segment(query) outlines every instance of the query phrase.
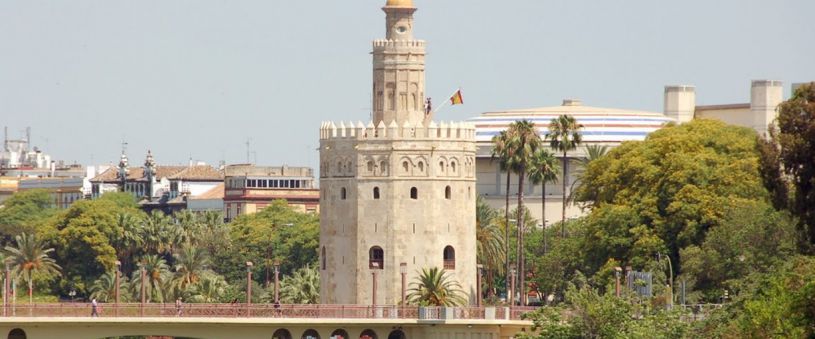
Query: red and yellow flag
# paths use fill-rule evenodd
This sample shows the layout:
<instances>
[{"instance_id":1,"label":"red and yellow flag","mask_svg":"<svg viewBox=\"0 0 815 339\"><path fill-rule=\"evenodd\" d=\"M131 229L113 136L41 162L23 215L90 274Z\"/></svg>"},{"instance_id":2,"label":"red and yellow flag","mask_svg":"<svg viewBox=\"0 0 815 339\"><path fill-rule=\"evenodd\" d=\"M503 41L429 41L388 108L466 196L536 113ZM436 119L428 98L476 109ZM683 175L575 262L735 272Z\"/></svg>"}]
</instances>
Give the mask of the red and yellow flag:
<instances>
[{"instance_id":1,"label":"red and yellow flag","mask_svg":"<svg viewBox=\"0 0 815 339\"><path fill-rule=\"evenodd\" d=\"M463 97L460 89L450 98L451 104L452 105L456 105L463 104Z\"/></svg>"}]
</instances>

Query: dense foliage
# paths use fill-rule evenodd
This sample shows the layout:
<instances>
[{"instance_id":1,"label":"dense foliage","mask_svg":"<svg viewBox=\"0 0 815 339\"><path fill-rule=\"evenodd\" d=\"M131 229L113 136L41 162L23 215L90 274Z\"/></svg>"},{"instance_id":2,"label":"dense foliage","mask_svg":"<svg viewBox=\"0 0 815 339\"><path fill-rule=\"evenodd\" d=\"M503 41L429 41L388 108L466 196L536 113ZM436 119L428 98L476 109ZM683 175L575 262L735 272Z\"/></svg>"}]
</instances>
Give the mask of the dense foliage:
<instances>
[{"instance_id":1,"label":"dense foliage","mask_svg":"<svg viewBox=\"0 0 815 339\"><path fill-rule=\"evenodd\" d=\"M0 207L0 238L7 254L2 260L9 263L16 281L40 293L50 293L77 299L95 298L104 302L113 302L116 289L116 270L120 268L119 285L120 301L140 301L144 290L144 299L149 302L172 302L178 298L191 302L226 302L245 299L247 261L254 262L253 298L259 300L268 284L274 262L279 260L284 282L296 270L308 266L316 264L319 223L317 215L294 212L285 201L275 201L260 213L240 217L226 225L220 212L193 213L186 210L169 216L158 212L147 214L140 210L131 195L124 193L108 193L98 199L78 201L65 210L55 210L47 192L34 190L17 193ZM314 302L319 295L316 290L308 300L293 299L292 302ZM313 283L316 275L311 273Z\"/></svg>"}]
</instances>

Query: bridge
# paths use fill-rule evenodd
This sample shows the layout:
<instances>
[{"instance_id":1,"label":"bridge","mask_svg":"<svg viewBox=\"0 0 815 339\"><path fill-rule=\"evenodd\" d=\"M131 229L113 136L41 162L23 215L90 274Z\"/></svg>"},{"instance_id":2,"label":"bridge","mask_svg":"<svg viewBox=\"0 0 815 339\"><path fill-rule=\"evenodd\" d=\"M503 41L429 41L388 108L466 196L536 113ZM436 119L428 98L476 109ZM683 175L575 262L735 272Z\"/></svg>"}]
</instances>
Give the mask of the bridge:
<instances>
[{"instance_id":1,"label":"bridge","mask_svg":"<svg viewBox=\"0 0 815 339\"><path fill-rule=\"evenodd\" d=\"M531 330L531 321L521 319L521 315L535 308L505 307L422 307L338 305L207 304L184 304L179 308L174 304L99 304L97 316L92 316L92 307L86 303L56 303L52 304L14 305L3 308L3 315L0 319L0 335L10 339L44 338L89 339L122 336L155 336L212 339L250 338L279 339L346 339L350 338L371 339L510 339L520 332Z\"/></svg>"}]
</instances>

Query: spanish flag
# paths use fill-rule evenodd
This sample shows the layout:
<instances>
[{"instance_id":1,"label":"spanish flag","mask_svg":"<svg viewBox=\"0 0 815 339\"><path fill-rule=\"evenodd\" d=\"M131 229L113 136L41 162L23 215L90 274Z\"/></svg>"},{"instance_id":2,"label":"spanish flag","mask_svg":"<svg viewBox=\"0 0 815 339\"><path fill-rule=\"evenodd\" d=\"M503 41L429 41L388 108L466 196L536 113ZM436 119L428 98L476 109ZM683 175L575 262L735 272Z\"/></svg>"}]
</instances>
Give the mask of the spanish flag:
<instances>
[{"instance_id":1,"label":"spanish flag","mask_svg":"<svg viewBox=\"0 0 815 339\"><path fill-rule=\"evenodd\" d=\"M463 97L461 91L462 90L457 90L450 99L451 103L451 105L456 105L463 104Z\"/></svg>"}]
</instances>

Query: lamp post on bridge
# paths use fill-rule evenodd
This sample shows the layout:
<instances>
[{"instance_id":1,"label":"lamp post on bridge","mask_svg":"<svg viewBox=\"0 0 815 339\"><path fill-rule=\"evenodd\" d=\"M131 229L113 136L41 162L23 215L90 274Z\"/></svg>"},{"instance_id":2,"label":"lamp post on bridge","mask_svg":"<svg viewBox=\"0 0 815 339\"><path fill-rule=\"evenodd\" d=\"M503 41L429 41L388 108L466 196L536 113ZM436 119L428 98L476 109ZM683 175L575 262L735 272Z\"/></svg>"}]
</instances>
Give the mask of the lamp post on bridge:
<instances>
[{"instance_id":1,"label":"lamp post on bridge","mask_svg":"<svg viewBox=\"0 0 815 339\"><path fill-rule=\"evenodd\" d=\"M118 311L120 299L120 286L121 266L121 262L118 260L115 261L116 266L115 279L115 308L114 306L115 315L118 316Z\"/></svg>"},{"instance_id":2,"label":"lamp post on bridge","mask_svg":"<svg viewBox=\"0 0 815 339\"><path fill-rule=\"evenodd\" d=\"M252 295L251 293L252 277L252 270L253 264L250 260L246 262L247 272L247 287L246 291L247 295L246 298L247 312L247 316L251 315L250 314L251 299Z\"/></svg>"},{"instance_id":3,"label":"lamp post on bridge","mask_svg":"<svg viewBox=\"0 0 815 339\"><path fill-rule=\"evenodd\" d=\"M280 261L275 259L274 264L274 297L275 305L279 305L279 273Z\"/></svg>"},{"instance_id":4,"label":"lamp post on bridge","mask_svg":"<svg viewBox=\"0 0 815 339\"><path fill-rule=\"evenodd\" d=\"M510 307L514 306L514 301L515 281L516 269L514 264L513 263L510 267L510 272L509 270L510 278L510 288L508 291L508 299Z\"/></svg>"},{"instance_id":5,"label":"lamp post on bridge","mask_svg":"<svg viewBox=\"0 0 815 339\"><path fill-rule=\"evenodd\" d=\"M401 264L400 262L401 285L401 304L403 308L406 306L407 299L406 298L406 282L407 268L407 264L406 262L402 262Z\"/></svg>"},{"instance_id":6,"label":"lamp post on bridge","mask_svg":"<svg viewBox=\"0 0 815 339\"><path fill-rule=\"evenodd\" d=\"M477 307L481 307L482 305L482 281L483 265L481 264L477 264L477 296L476 303Z\"/></svg>"},{"instance_id":7,"label":"lamp post on bridge","mask_svg":"<svg viewBox=\"0 0 815 339\"><path fill-rule=\"evenodd\" d=\"M141 316L144 316L144 308L146 301L145 284L146 276L146 272L144 266L142 266L141 268L140 266L141 288L141 303L140 312Z\"/></svg>"},{"instance_id":8,"label":"lamp post on bridge","mask_svg":"<svg viewBox=\"0 0 815 339\"><path fill-rule=\"evenodd\" d=\"M377 262L372 262L371 265L372 271L371 269L372 275L372 305L375 309L376 304L377 290L377 271L379 268L379 263Z\"/></svg>"}]
</instances>

